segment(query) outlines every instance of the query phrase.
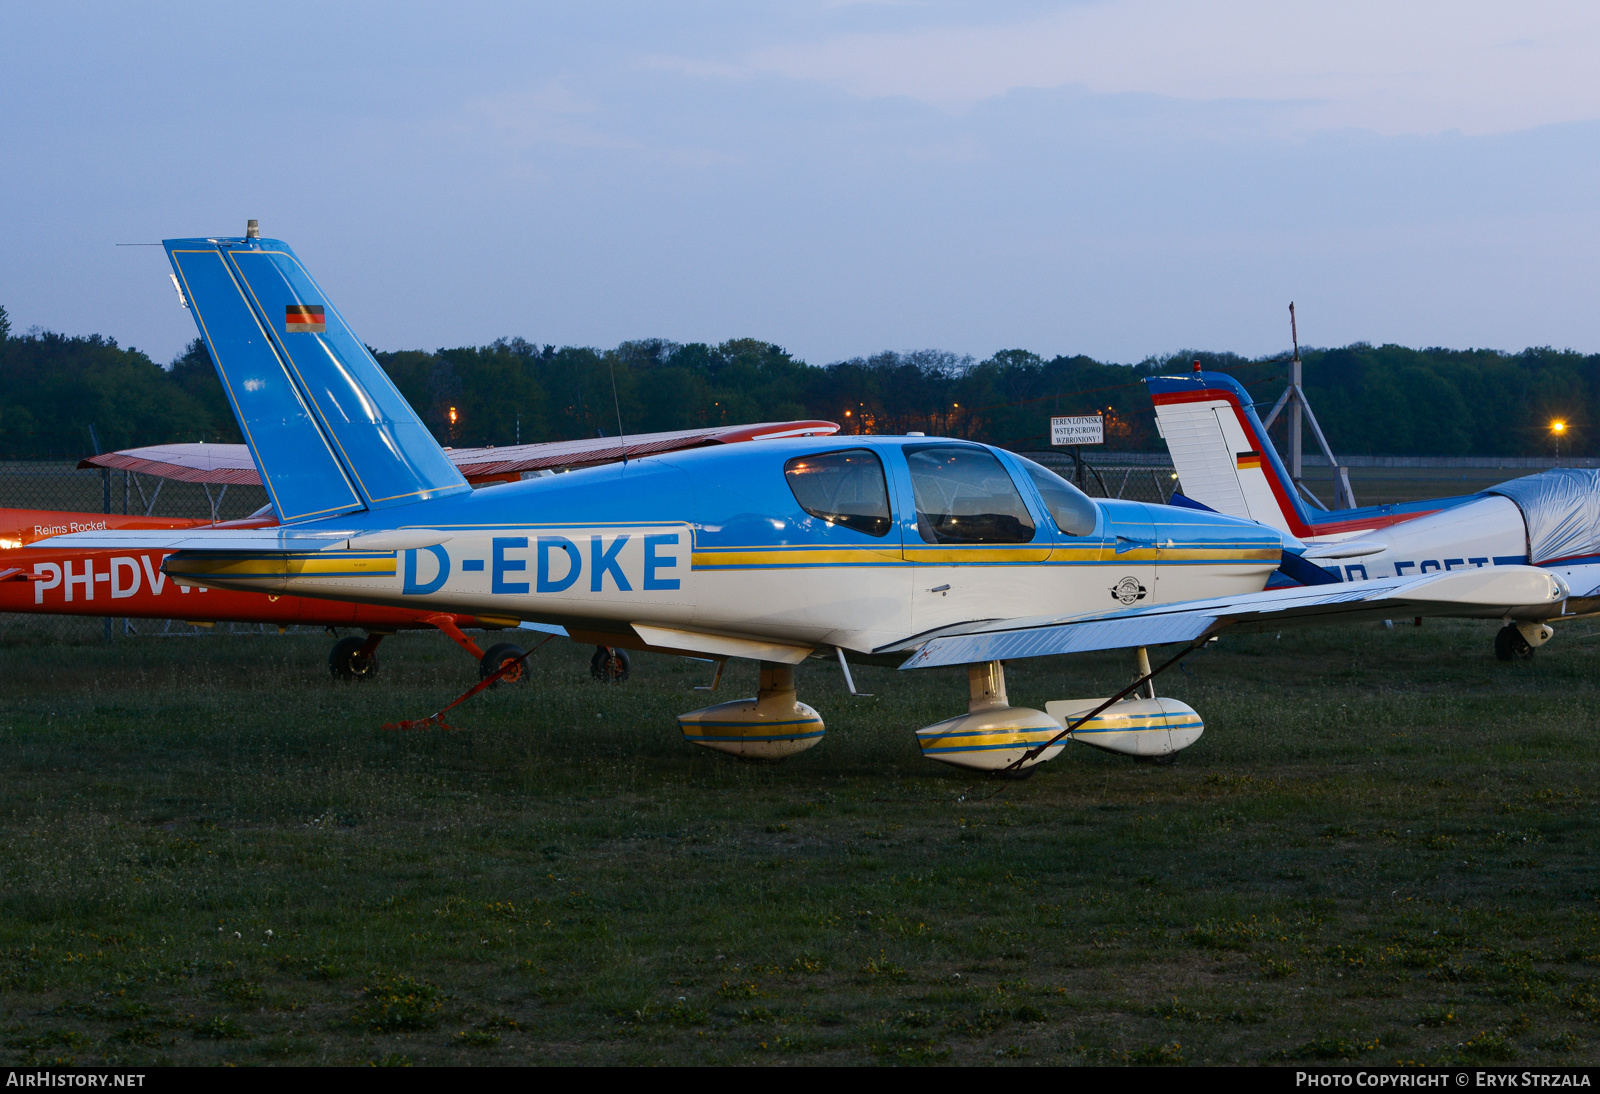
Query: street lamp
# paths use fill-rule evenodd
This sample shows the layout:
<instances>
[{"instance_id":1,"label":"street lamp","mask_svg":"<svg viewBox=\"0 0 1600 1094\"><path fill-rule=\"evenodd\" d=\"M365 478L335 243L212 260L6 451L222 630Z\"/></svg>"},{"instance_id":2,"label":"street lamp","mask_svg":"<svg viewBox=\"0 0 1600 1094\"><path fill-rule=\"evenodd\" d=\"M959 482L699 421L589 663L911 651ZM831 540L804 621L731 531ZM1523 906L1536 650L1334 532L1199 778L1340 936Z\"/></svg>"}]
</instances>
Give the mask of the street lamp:
<instances>
[{"instance_id":1,"label":"street lamp","mask_svg":"<svg viewBox=\"0 0 1600 1094\"><path fill-rule=\"evenodd\" d=\"M1560 441L1567 429L1567 423L1563 420L1558 419L1552 421L1549 426L1549 429L1554 441L1555 449L1555 459L1559 463L1560 455Z\"/></svg>"}]
</instances>

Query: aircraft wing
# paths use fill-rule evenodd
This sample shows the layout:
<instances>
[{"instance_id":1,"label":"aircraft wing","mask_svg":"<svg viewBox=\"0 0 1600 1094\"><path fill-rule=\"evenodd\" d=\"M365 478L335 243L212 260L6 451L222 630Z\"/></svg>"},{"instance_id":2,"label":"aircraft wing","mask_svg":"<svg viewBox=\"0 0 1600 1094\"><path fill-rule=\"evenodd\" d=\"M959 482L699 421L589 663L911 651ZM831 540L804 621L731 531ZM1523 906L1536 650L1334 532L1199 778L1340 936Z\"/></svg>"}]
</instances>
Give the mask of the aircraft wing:
<instances>
[{"instance_id":1,"label":"aircraft wing","mask_svg":"<svg viewBox=\"0 0 1600 1094\"><path fill-rule=\"evenodd\" d=\"M306 532L276 525L250 528L233 528L204 525L196 527L172 529L113 529L69 533L35 541L27 546L48 549L75 548L226 552L293 553L329 551L390 552L434 546L451 540L450 532L414 527L373 531L360 528Z\"/></svg>"},{"instance_id":2,"label":"aircraft wing","mask_svg":"<svg viewBox=\"0 0 1600 1094\"><path fill-rule=\"evenodd\" d=\"M838 424L816 419L628 435L625 439L603 437L498 447L448 449L445 454L470 483L515 479L527 471L569 469L619 461L625 453L632 458L703 446L794 436L828 436L838 432ZM169 444L130 449L88 457L78 463L81 469L98 468L126 471L179 481L218 484L261 485L261 479L246 444Z\"/></svg>"},{"instance_id":3,"label":"aircraft wing","mask_svg":"<svg viewBox=\"0 0 1600 1094\"><path fill-rule=\"evenodd\" d=\"M911 669L1190 641L1208 632L1234 626L1250 629L1398 616L1463 615L1498 616L1520 608L1550 609L1571 594L1564 582L1550 571L1528 566L1503 566L1492 569L1460 570L1421 577L1393 578L1273 591L1131 609L1080 618L1044 617L984 621L923 634L873 652L916 651L901 667Z\"/></svg>"}]
</instances>

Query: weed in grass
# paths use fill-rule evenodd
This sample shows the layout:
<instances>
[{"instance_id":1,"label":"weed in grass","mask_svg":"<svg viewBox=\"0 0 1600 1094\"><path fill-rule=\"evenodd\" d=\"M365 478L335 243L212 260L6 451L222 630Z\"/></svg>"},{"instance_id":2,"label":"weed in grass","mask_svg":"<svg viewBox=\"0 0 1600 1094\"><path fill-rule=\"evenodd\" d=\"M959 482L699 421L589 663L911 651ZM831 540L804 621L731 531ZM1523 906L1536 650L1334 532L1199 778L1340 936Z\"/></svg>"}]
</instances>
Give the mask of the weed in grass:
<instances>
[{"instance_id":1,"label":"weed in grass","mask_svg":"<svg viewBox=\"0 0 1600 1094\"><path fill-rule=\"evenodd\" d=\"M376 1032L384 1033L397 1031L427 1029L437 1024L439 1012L443 1006L440 989L431 983L405 975L378 976L362 990L362 1000L355 1009L354 1021Z\"/></svg>"},{"instance_id":2,"label":"weed in grass","mask_svg":"<svg viewBox=\"0 0 1600 1094\"><path fill-rule=\"evenodd\" d=\"M1286 1060L1304 1059L1327 1060L1352 1060L1383 1047L1379 1039L1364 1041L1336 1036L1324 1036L1305 1043L1296 1048L1277 1053L1278 1058Z\"/></svg>"},{"instance_id":3,"label":"weed in grass","mask_svg":"<svg viewBox=\"0 0 1600 1094\"><path fill-rule=\"evenodd\" d=\"M662 1021L677 1026L684 1027L701 1026L709 1020L709 1013L703 1009L690 1006L685 999L680 999L659 1012Z\"/></svg>"},{"instance_id":4,"label":"weed in grass","mask_svg":"<svg viewBox=\"0 0 1600 1094\"><path fill-rule=\"evenodd\" d=\"M1454 1008L1443 1007L1430 1009L1423 1012L1417 1017L1416 1024L1423 1027L1436 1028L1454 1024L1458 1019Z\"/></svg>"},{"instance_id":5,"label":"weed in grass","mask_svg":"<svg viewBox=\"0 0 1600 1094\"><path fill-rule=\"evenodd\" d=\"M1198 948L1217 950L1249 950L1272 934L1252 917L1248 921L1240 920L1229 922L1210 921L1193 927L1184 934L1185 941Z\"/></svg>"},{"instance_id":6,"label":"weed in grass","mask_svg":"<svg viewBox=\"0 0 1600 1094\"><path fill-rule=\"evenodd\" d=\"M1126 1054L1123 1059L1126 1063L1142 1066L1182 1066L1185 1062L1181 1052L1181 1044L1177 1042L1152 1045Z\"/></svg>"},{"instance_id":7,"label":"weed in grass","mask_svg":"<svg viewBox=\"0 0 1600 1094\"><path fill-rule=\"evenodd\" d=\"M455 1043L469 1047L492 1047L501 1043L500 1035L488 1031L480 1030L464 1031L457 1032L454 1039Z\"/></svg>"},{"instance_id":8,"label":"weed in grass","mask_svg":"<svg viewBox=\"0 0 1600 1094\"><path fill-rule=\"evenodd\" d=\"M798 956L787 966L790 972L814 974L823 972L826 966L824 960L819 956L807 953Z\"/></svg>"},{"instance_id":9,"label":"weed in grass","mask_svg":"<svg viewBox=\"0 0 1600 1094\"><path fill-rule=\"evenodd\" d=\"M78 1031L58 1029L51 1029L32 1036L21 1036L8 1038L5 1042L7 1047L32 1054L36 1054L42 1050L59 1047L78 1049L86 1048L91 1042L90 1038Z\"/></svg>"},{"instance_id":10,"label":"weed in grass","mask_svg":"<svg viewBox=\"0 0 1600 1094\"><path fill-rule=\"evenodd\" d=\"M739 982L723 981L715 992L718 997L727 1000L735 1000L755 998L762 994L759 985L754 982Z\"/></svg>"},{"instance_id":11,"label":"weed in grass","mask_svg":"<svg viewBox=\"0 0 1600 1094\"><path fill-rule=\"evenodd\" d=\"M205 1020L196 1025L193 1030L193 1037L200 1039L223 1040L246 1039L253 1036L250 1030L229 1016L219 1015Z\"/></svg>"},{"instance_id":12,"label":"weed in grass","mask_svg":"<svg viewBox=\"0 0 1600 1094\"><path fill-rule=\"evenodd\" d=\"M994 1008L984 1008L971 1015L953 1018L946 1022L946 1026L952 1034L971 1037L981 1036L1004 1027L1011 1017L1006 1011Z\"/></svg>"},{"instance_id":13,"label":"weed in grass","mask_svg":"<svg viewBox=\"0 0 1600 1094\"><path fill-rule=\"evenodd\" d=\"M277 1060L287 1060L312 1055L316 1050L316 1043L309 1038L282 1034L273 1036L255 1047L252 1053L263 1058Z\"/></svg>"},{"instance_id":14,"label":"weed in grass","mask_svg":"<svg viewBox=\"0 0 1600 1094\"><path fill-rule=\"evenodd\" d=\"M901 1064L924 1065L942 1062L949 1059L952 1054L951 1048L939 1045L935 1040L922 1043L910 1044L882 1044L874 1046L874 1051L877 1055Z\"/></svg>"},{"instance_id":15,"label":"weed in grass","mask_svg":"<svg viewBox=\"0 0 1600 1094\"><path fill-rule=\"evenodd\" d=\"M1586 1042L1571 1031L1562 1031L1561 1033L1548 1037L1536 1043L1536 1047L1548 1051L1563 1053L1579 1051L1585 1047Z\"/></svg>"},{"instance_id":16,"label":"weed in grass","mask_svg":"<svg viewBox=\"0 0 1600 1094\"><path fill-rule=\"evenodd\" d=\"M1260 963L1259 969L1263 976L1269 979L1282 979L1294 976L1296 969L1290 961L1270 957Z\"/></svg>"},{"instance_id":17,"label":"weed in grass","mask_svg":"<svg viewBox=\"0 0 1600 1094\"><path fill-rule=\"evenodd\" d=\"M1593 980L1585 980L1574 987L1566 999L1566 1005L1590 1020L1600 1020L1600 992Z\"/></svg>"},{"instance_id":18,"label":"weed in grass","mask_svg":"<svg viewBox=\"0 0 1600 1094\"><path fill-rule=\"evenodd\" d=\"M878 955L868 958L861 966L859 972L866 977L879 977L896 979L906 977L906 971L903 967L888 959L884 951L880 951Z\"/></svg>"},{"instance_id":19,"label":"weed in grass","mask_svg":"<svg viewBox=\"0 0 1600 1094\"><path fill-rule=\"evenodd\" d=\"M398 1053L388 1053L381 1057L368 1061L368 1066L379 1067L410 1067L414 1066L412 1059L406 1055Z\"/></svg>"},{"instance_id":20,"label":"weed in grass","mask_svg":"<svg viewBox=\"0 0 1600 1094\"><path fill-rule=\"evenodd\" d=\"M152 1047L162 1045L166 1040L161 1031L148 1025L141 1024L123 1028L112 1035L112 1040L124 1044Z\"/></svg>"},{"instance_id":21,"label":"weed in grass","mask_svg":"<svg viewBox=\"0 0 1600 1094\"><path fill-rule=\"evenodd\" d=\"M1468 1059L1484 1062L1504 1062L1515 1060L1519 1054L1516 1048L1508 1039L1496 1032L1481 1031L1459 1046L1462 1055Z\"/></svg>"}]
</instances>

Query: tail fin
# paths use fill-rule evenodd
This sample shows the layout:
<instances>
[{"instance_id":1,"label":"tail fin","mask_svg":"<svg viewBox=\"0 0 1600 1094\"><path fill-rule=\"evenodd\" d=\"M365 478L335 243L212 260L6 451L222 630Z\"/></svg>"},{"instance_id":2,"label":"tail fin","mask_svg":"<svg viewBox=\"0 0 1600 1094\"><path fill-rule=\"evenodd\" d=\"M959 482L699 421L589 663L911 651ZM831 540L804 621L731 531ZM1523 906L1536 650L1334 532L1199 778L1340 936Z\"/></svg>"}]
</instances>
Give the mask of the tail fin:
<instances>
[{"instance_id":1,"label":"tail fin","mask_svg":"<svg viewBox=\"0 0 1600 1094\"><path fill-rule=\"evenodd\" d=\"M1312 535L1311 516L1298 495L1245 390L1231 376L1215 372L1200 372L1187 375L1146 378L1155 408L1159 430L1166 441L1185 495L1219 512L1257 521L1296 536Z\"/></svg>"},{"instance_id":2,"label":"tail fin","mask_svg":"<svg viewBox=\"0 0 1600 1094\"><path fill-rule=\"evenodd\" d=\"M361 341L351 331L286 244L265 238L172 239L163 242L272 502L284 524L366 509L377 510L471 489Z\"/></svg>"}]
</instances>

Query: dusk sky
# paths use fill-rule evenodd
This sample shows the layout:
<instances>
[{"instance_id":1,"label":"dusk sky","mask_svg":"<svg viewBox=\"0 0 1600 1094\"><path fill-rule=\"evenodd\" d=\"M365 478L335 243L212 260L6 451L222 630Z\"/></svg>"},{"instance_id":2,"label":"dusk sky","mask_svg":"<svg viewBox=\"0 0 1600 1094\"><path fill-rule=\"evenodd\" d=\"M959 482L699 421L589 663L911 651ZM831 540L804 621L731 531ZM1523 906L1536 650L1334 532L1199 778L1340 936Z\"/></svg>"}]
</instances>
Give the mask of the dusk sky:
<instances>
[{"instance_id":1,"label":"dusk sky","mask_svg":"<svg viewBox=\"0 0 1600 1094\"><path fill-rule=\"evenodd\" d=\"M609 346L630 338L773 340L814 364L890 349L940 348L982 357L1006 347L1128 361L1190 347L1265 354L1287 347L1287 301L1296 300L1303 342L1600 349L1600 4L1563 2L1032 2L130 5L26 4L0 1L0 298L15 326L111 335L166 362L195 334L158 248L112 246L186 235L241 234L247 217L292 244L360 334L378 349L454 347L518 334L536 342Z\"/></svg>"}]
</instances>

